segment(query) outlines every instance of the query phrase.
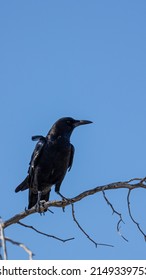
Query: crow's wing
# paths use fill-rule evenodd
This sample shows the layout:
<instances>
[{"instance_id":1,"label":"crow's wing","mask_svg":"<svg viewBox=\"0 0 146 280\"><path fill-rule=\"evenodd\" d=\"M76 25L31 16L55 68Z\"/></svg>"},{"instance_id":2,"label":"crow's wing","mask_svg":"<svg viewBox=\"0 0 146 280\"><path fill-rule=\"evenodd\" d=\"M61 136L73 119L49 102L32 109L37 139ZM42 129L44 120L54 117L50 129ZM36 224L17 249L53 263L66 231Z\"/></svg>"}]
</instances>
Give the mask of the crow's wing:
<instances>
[{"instance_id":1,"label":"crow's wing","mask_svg":"<svg viewBox=\"0 0 146 280\"><path fill-rule=\"evenodd\" d=\"M37 164L41 154L44 146L46 142L46 137L40 136L32 136L32 140L34 141L39 140L38 143L37 143L33 153L31 157L31 159L29 165L29 166L28 172L29 176L31 182L33 177L34 171L34 170Z\"/></svg>"},{"instance_id":2,"label":"crow's wing","mask_svg":"<svg viewBox=\"0 0 146 280\"><path fill-rule=\"evenodd\" d=\"M69 163L68 167L68 171L70 171L73 163L73 161L75 150L74 146L71 144L71 151Z\"/></svg>"},{"instance_id":3,"label":"crow's wing","mask_svg":"<svg viewBox=\"0 0 146 280\"><path fill-rule=\"evenodd\" d=\"M30 184L32 183L33 179L35 166L36 166L40 156L43 148L46 142L46 138L42 136L33 136L32 139L34 141L39 140L38 143L37 143L33 153L31 157L30 163L29 164L28 175L20 185L19 184L15 190L15 192L23 191L27 189L31 186Z\"/></svg>"}]
</instances>

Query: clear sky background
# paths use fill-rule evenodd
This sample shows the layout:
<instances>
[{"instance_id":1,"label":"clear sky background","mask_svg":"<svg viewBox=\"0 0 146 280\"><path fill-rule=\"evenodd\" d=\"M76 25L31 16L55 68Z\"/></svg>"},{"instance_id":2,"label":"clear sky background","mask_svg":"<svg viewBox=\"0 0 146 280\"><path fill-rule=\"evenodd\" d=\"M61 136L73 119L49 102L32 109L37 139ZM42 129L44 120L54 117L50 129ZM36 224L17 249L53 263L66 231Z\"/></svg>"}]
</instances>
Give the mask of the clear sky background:
<instances>
[{"instance_id":1,"label":"clear sky background","mask_svg":"<svg viewBox=\"0 0 146 280\"><path fill-rule=\"evenodd\" d=\"M51 1L47 0L41 1L35 0L15 1L0 1L0 114L1 140L0 215L5 220L22 211L27 205L27 191L15 194L14 189L26 176L30 157L36 143L31 141L31 136L38 134L46 135L53 123L60 117L68 116L78 119L87 119L93 121L93 124L77 128L72 135L71 141L76 148L73 168L66 176L61 187L61 192L67 197L73 197L88 189L108 183L146 176L146 1L125 0L121 1L108 0L98 1L81 0L77 1L59 0ZM116 231L118 217L111 210L103 198L102 194L97 194L86 198L75 205L76 217L86 231L96 242L112 244L114 248L100 246L96 248L83 234L76 225L72 218L71 207L67 207L65 213L61 209L53 208L54 214L48 212L44 217L37 214L31 215L22 221L27 224L31 225L42 231L65 239L75 237L73 241L65 243L40 235L19 225L14 225L6 229L5 234L16 241L22 242L35 253L34 259L146 259L146 244L143 237L129 218L127 208L127 190L117 190L106 193L116 210L122 213L125 224L121 224L121 232L130 242L124 241ZM146 232L146 190L139 189L132 192L131 197L131 207L133 215L141 225L142 229ZM9 259L28 259L27 253L20 248L8 243L8 253ZM60 199L52 188L51 199Z\"/></svg>"}]
</instances>

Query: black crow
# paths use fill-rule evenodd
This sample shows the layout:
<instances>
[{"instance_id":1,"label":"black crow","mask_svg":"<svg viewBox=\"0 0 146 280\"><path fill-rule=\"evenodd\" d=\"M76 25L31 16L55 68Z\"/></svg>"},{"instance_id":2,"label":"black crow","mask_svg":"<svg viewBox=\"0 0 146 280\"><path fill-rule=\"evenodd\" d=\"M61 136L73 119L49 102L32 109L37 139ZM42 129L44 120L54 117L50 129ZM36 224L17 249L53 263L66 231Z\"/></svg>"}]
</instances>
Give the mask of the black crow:
<instances>
[{"instance_id":1,"label":"black crow","mask_svg":"<svg viewBox=\"0 0 146 280\"><path fill-rule=\"evenodd\" d=\"M31 157L27 176L24 180L15 190L15 192L23 191L29 188L29 201L28 210L35 205L37 210L38 210L40 206L40 201L44 200L48 201L52 185L55 185L55 191L63 198L64 198L60 191L60 187L63 180L65 176L66 172L70 170L72 166L74 154L74 146L70 142L70 137L74 129L79 126L92 123L91 121L83 120L76 120L69 117L58 119L52 127L48 133L46 137L40 135L32 137L32 140L36 140L38 141Z\"/></svg>"}]
</instances>

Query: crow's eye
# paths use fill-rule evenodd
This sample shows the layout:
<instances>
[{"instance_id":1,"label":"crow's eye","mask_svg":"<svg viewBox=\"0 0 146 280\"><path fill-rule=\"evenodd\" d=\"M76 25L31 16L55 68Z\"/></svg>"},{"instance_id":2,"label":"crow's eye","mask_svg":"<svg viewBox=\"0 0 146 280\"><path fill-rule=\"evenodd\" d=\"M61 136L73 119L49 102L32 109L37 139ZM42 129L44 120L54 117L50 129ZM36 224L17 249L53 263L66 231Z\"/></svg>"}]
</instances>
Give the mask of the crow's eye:
<instances>
[{"instance_id":1,"label":"crow's eye","mask_svg":"<svg viewBox=\"0 0 146 280\"><path fill-rule=\"evenodd\" d=\"M69 120L68 119L67 124L71 124L71 121Z\"/></svg>"}]
</instances>

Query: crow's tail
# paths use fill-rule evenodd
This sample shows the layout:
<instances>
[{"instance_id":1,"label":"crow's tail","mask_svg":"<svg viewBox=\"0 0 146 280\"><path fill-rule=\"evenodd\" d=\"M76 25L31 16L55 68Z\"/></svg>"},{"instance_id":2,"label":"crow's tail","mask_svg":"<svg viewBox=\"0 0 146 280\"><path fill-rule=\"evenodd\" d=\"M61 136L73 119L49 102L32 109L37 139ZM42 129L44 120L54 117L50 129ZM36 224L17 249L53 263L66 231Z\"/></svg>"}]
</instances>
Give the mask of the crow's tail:
<instances>
[{"instance_id":1,"label":"crow's tail","mask_svg":"<svg viewBox=\"0 0 146 280\"><path fill-rule=\"evenodd\" d=\"M46 201L46 203L49 199L50 193L50 190L49 192L45 194L41 194L40 201L38 201L38 193L36 194L33 193L31 189L29 189L29 202L28 209L32 208L34 206L38 203L40 203L41 199L42 201ZM48 210L44 210L44 212L46 211Z\"/></svg>"},{"instance_id":2,"label":"crow's tail","mask_svg":"<svg viewBox=\"0 0 146 280\"><path fill-rule=\"evenodd\" d=\"M28 175L21 184L16 187L15 191L16 193L20 191L23 191L29 188L28 183Z\"/></svg>"}]
</instances>

